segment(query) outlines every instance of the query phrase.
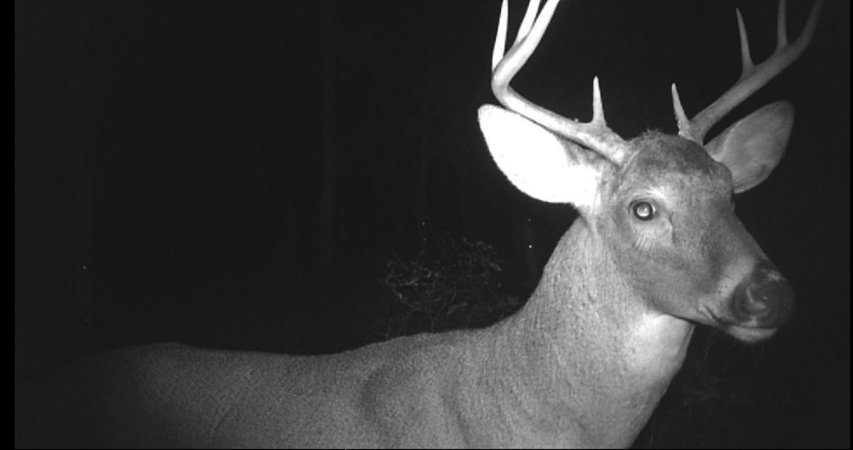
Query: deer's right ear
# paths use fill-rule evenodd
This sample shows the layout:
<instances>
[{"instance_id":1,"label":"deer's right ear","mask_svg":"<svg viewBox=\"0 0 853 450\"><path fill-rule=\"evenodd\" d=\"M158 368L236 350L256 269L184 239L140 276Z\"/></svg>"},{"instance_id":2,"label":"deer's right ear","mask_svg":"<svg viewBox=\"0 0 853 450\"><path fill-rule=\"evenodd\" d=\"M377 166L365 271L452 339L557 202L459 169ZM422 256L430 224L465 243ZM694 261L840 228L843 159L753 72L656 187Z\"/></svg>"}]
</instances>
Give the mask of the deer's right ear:
<instances>
[{"instance_id":1,"label":"deer's right ear","mask_svg":"<svg viewBox=\"0 0 853 450\"><path fill-rule=\"evenodd\" d=\"M555 203L571 203L581 210L593 204L601 177L600 162L589 152L570 142L562 140L542 127L517 114L493 105L483 105L478 109L479 123L489 150L498 167L517 188L526 194L539 200Z\"/></svg>"}]
</instances>

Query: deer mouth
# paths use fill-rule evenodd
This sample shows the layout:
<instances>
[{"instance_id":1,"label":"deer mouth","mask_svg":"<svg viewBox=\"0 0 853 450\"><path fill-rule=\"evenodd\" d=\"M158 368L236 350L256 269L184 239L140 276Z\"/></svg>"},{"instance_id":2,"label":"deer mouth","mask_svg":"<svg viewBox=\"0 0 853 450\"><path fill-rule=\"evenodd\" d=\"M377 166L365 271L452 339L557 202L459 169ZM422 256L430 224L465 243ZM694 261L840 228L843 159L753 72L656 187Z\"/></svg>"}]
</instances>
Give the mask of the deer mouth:
<instances>
[{"instance_id":1,"label":"deer mouth","mask_svg":"<svg viewBox=\"0 0 853 450\"><path fill-rule=\"evenodd\" d=\"M703 314L708 320L708 325L721 330L742 342L749 343L756 343L767 339L774 335L777 331L779 327L763 327L754 322L738 323L718 316L709 308L704 308Z\"/></svg>"}]
</instances>

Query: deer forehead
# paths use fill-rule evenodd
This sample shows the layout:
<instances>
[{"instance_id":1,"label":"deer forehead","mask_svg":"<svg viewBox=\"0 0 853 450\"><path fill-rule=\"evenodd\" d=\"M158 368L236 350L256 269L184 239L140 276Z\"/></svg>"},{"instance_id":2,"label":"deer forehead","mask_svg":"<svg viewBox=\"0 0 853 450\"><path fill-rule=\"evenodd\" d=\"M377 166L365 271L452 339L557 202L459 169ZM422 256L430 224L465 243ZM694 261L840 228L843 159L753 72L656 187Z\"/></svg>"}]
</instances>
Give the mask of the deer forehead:
<instances>
[{"instance_id":1,"label":"deer forehead","mask_svg":"<svg viewBox=\"0 0 853 450\"><path fill-rule=\"evenodd\" d=\"M715 161L704 148L693 142L680 137L653 132L649 132L631 141L631 145L635 152L615 178L614 197L619 199L644 193L657 196L669 201L694 203L713 198L728 198L732 191L732 179L730 171L723 165Z\"/></svg>"}]
</instances>

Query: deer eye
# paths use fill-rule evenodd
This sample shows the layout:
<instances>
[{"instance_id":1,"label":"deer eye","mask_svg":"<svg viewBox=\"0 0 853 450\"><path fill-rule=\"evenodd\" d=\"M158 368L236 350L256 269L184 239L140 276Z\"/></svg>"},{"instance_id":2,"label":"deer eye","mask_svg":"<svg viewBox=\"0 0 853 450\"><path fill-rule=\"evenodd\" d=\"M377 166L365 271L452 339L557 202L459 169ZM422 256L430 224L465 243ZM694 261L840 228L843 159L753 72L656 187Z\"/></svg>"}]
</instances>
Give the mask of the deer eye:
<instances>
[{"instance_id":1,"label":"deer eye","mask_svg":"<svg viewBox=\"0 0 853 450\"><path fill-rule=\"evenodd\" d=\"M655 207L651 202L647 201L636 201L631 204L630 208L633 215L638 219L642 221L647 221L651 220L656 217L657 211Z\"/></svg>"}]
</instances>

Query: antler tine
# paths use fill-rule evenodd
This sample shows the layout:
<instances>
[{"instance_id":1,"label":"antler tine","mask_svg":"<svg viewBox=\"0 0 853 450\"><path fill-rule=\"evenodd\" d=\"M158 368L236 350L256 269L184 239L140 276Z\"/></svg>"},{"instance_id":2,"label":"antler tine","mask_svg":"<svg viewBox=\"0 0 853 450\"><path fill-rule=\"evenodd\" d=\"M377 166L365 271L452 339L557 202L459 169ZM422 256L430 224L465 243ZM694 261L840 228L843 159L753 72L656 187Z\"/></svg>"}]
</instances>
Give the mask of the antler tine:
<instances>
[{"instance_id":1,"label":"antler tine","mask_svg":"<svg viewBox=\"0 0 853 450\"><path fill-rule=\"evenodd\" d=\"M673 100L673 106L676 118L680 136L686 139L694 140L690 133L690 122L685 113L681 104L677 88L675 83L673 83L671 88Z\"/></svg>"},{"instance_id":2,"label":"antler tine","mask_svg":"<svg viewBox=\"0 0 853 450\"><path fill-rule=\"evenodd\" d=\"M627 143L607 126L604 117L597 77L593 84L593 118L591 122L585 123L563 117L543 107L534 104L517 93L509 84L536 49L553 15L559 0L548 0L539 12L539 0L531 0L529 4L512 47L504 54L507 31L508 13L507 0L503 0L492 60L492 89L499 102L508 109L517 113L560 135L590 148L614 163L621 165L627 158L630 153Z\"/></svg>"},{"instance_id":3,"label":"antler tine","mask_svg":"<svg viewBox=\"0 0 853 450\"><path fill-rule=\"evenodd\" d=\"M773 54L763 62L757 65L752 63L746 30L740 12L736 10L741 45L742 73L736 83L714 102L699 113L692 120L687 121L673 86L673 101L675 106L680 135L701 144L708 130L719 120L756 91L762 87L798 58L808 46L812 40L823 1L818 0L813 7L801 34L792 44L788 43L786 27L786 6L784 0L780 0L777 18L777 44ZM682 116L678 116L680 109Z\"/></svg>"}]
</instances>

